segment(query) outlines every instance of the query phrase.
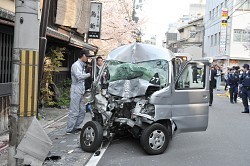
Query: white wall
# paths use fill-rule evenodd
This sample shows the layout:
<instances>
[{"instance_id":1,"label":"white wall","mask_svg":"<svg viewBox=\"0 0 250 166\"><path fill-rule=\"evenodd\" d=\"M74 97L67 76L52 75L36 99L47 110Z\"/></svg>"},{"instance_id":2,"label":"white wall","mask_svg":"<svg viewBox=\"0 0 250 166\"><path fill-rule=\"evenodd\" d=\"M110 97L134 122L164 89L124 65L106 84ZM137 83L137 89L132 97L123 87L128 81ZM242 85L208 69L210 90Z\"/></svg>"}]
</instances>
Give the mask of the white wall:
<instances>
[{"instance_id":1,"label":"white wall","mask_svg":"<svg viewBox=\"0 0 250 166\"><path fill-rule=\"evenodd\" d=\"M183 49L183 53L189 53L191 56L193 60L198 60L202 59L202 48L200 47L195 46L191 46Z\"/></svg>"},{"instance_id":2,"label":"white wall","mask_svg":"<svg viewBox=\"0 0 250 166\"><path fill-rule=\"evenodd\" d=\"M205 55L211 57L216 57L221 56L219 53L219 33L221 28L220 24L216 24L217 22L221 20L221 3L225 2L223 1L225 0L207 0L206 3L205 13L205 17L204 22L205 26L204 49ZM212 12L214 11L212 10L217 8L218 5L219 10L214 18L210 19L210 11ZM215 44L211 45L211 37L213 34L213 40L215 35L216 33L217 35L217 44ZM212 42L215 43L215 41Z\"/></svg>"},{"instance_id":3,"label":"white wall","mask_svg":"<svg viewBox=\"0 0 250 166\"><path fill-rule=\"evenodd\" d=\"M239 58L243 59L247 58L250 59L250 50L245 50L247 49L243 46L243 42L235 42L234 39L234 29L246 29L246 27L250 25L250 15L249 11L237 11L233 14L232 21L232 28L231 39L230 56L232 58Z\"/></svg>"},{"instance_id":4,"label":"white wall","mask_svg":"<svg viewBox=\"0 0 250 166\"><path fill-rule=\"evenodd\" d=\"M0 7L4 9L8 10L12 12L15 12L15 5L14 1L10 0L0 0Z\"/></svg>"}]
</instances>

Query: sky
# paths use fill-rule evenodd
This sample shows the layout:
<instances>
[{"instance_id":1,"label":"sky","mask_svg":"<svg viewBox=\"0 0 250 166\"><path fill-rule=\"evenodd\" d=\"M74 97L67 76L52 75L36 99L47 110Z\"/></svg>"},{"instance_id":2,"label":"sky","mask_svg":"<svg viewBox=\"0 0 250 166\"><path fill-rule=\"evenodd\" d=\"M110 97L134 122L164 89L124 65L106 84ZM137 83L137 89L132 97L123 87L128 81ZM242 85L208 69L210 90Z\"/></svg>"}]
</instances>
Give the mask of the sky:
<instances>
[{"instance_id":1,"label":"sky","mask_svg":"<svg viewBox=\"0 0 250 166\"><path fill-rule=\"evenodd\" d=\"M145 5L143 10L146 18L146 24L145 22L146 29L145 33L144 38L150 38L150 36L158 35L157 36L157 40L162 40L158 38L163 38L164 34L167 30L170 23L174 23L178 21L178 20L182 15L189 14L189 5L193 3L198 3L201 1L199 0L146 0L146 5ZM205 2L205 0L202 1Z\"/></svg>"}]
</instances>

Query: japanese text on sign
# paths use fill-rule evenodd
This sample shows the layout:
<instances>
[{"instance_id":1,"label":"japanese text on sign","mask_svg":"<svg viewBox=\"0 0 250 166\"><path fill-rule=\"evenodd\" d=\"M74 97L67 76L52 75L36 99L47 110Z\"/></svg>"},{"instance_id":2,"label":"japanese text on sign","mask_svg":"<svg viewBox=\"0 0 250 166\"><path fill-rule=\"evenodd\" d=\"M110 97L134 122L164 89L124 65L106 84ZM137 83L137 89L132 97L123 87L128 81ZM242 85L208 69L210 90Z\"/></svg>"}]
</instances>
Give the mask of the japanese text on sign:
<instances>
[{"instance_id":1,"label":"japanese text on sign","mask_svg":"<svg viewBox=\"0 0 250 166\"><path fill-rule=\"evenodd\" d=\"M93 38L98 39L100 38L101 24L101 16L102 4L100 3L91 3L91 7L90 22L89 30L88 35L89 38Z\"/></svg>"}]
</instances>

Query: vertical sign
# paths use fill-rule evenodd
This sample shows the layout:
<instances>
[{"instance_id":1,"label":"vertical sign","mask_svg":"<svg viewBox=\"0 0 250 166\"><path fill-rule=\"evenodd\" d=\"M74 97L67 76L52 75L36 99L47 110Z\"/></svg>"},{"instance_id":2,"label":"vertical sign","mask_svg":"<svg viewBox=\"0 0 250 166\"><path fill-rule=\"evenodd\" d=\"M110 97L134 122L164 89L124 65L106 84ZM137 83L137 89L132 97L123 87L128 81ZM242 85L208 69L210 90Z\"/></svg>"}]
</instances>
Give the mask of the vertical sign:
<instances>
[{"instance_id":1,"label":"vertical sign","mask_svg":"<svg viewBox=\"0 0 250 166\"><path fill-rule=\"evenodd\" d=\"M226 48L227 32L227 24L228 14L228 10L223 8L222 11L222 16L221 27L220 46L220 53L221 55L225 55L226 53Z\"/></svg>"},{"instance_id":2,"label":"vertical sign","mask_svg":"<svg viewBox=\"0 0 250 166\"><path fill-rule=\"evenodd\" d=\"M91 5L90 23L88 34L88 38L96 39L100 39L101 23L101 17L102 7L102 3L100 3L92 2Z\"/></svg>"}]
</instances>

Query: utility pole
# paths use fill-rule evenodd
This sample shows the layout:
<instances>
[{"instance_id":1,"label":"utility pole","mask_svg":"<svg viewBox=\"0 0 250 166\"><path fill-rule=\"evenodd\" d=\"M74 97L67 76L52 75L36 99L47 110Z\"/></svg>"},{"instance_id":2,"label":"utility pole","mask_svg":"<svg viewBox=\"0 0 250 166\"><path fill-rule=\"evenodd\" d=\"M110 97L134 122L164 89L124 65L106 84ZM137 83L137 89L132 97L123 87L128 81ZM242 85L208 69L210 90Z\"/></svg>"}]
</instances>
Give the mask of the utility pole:
<instances>
[{"instance_id":1,"label":"utility pole","mask_svg":"<svg viewBox=\"0 0 250 166\"><path fill-rule=\"evenodd\" d=\"M39 100L41 96L40 95L41 84L42 80L44 64L44 60L46 48L47 41L46 34L48 22L49 11L50 5L51 0L43 0L43 6L41 19L40 30L39 50L39 64L38 81L38 98ZM38 100L37 102L39 103ZM37 110L39 107L38 105L38 107Z\"/></svg>"},{"instance_id":2,"label":"utility pole","mask_svg":"<svg viewBox=\"0 0 250 166\"><path fill-rule=\"evenodd\" d=\"M39 41L39 17L38 13L40 9L39 4L40 0L15 0L15 20L14 43L13 57L12 70L12 97L11 101L10 124L9 147L9 152L8 165L11 166L22 165L22 161L14 158L18 144L20 143L30 125L31 121L35 116L37 111L37 100L38 78L38 63L39 55L38 57Z\"/></svg>"}]
</instances>

